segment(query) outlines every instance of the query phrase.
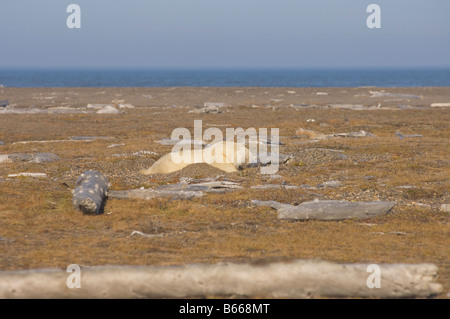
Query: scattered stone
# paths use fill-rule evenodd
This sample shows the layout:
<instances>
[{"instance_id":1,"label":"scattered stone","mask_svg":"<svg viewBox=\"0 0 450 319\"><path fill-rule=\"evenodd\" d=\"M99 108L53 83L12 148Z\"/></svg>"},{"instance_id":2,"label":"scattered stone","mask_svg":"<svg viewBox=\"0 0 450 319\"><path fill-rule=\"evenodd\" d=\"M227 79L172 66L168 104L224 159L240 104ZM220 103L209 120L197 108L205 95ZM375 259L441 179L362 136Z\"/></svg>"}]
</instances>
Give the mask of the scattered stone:
<instances>
[{"instance_id":1,"label":"scattered stone","mask_svg":"<svg viewBox=\"0 0 450 319\"><path fill-rule=\"evenodd\" d=\"M134 156L138 156L138 157L146 155L152 155L159 156L159 154L151 151L139 151L129 154L114 154L111 156L115 157L119 157Z\"/></svg>"},{"instance_id":2,"label":"scattered stone","mask_svg":"<svg viewBox=\"0 0 450 319\"><path fill-rule=\"evenodd\" d=\"M305 202L297 206L270 201L265 201L253 200L252 202L258 206L268 206L278 210L278 219L297 220L308 220L312 219L329 221L333 220L343 220L353 218L363 219L386 214L394 207L395 203L393 202L385 202L381 201L375 202L354 202L330 200Z\"/></svg>"},{"instance_id":3,"label":"scattered stone","mask_svg":"<svg viewBox=\"0 0 450 319\"><path fill-rule=\"evenodd\" d=\"M8 154L0 155L0 163L5 162L11 163L14 162L20 162L41 163L52 162L60 160L60 159L61 158L54 154L50 153L38 153L34 154L18 153L14 153L12 154Z\"/></svg>"},{"instance_id":4,"label":"scattered stone","mask_svg":"<svg viewBox=\"0 0 450 319\"><path fill-rule=\"evenodd\" d=\"M373 91L369 91L371 95L370 97L373 98L387 97L403 99L419 99L423 98L421 96L405 94L395 94L384 92Z\"/></svg>"},{"instance_id":5,"label":"scattered stone","mask_svg":"<svg viewBox=\"0 0 450 319\"><path fill-rule=\"evenodd\" d=\"M295 94L298 92L294 91L287 91L288 94Z\"/></svg>"},{"instance_id":6,"label":"scattered stone","mask_svg":"<svg viewBox=\"0 0 450 319\"><path fill-rule=\"evenodd\" d=\"M204 193L200 191L195 191L173 190L165 190L143 189L133 189L135 190L114 191L110 191L108 195L109 198L124 199L141 199L148 200L158 198L163 198L168 197L174 200L188 200L204 196Z\"/></svg>"},{"instance_id":7,"label":"scattered stone","mask_svg":"<svg viewBox=\"0 0 450 319\"><path fill-rule=\"evenodd\" d=\"M341 133L331 134L330 137L352 137L356 138L369 137L375 137L375 135L369 132L363 131L365 130L360 130L359 132Z\"/></svg>"},{"instance_id":8,"label":"scattered stone","mask_svg":"<svg viewBox=\"0 0 450 319\"><path fill-rule=\"evenodd\" d=\"M187 113L194 113L199 114L206 113L219 114L223 112L217 107L213 106L207 106L209 107L200 108L196 108L192 110L191 110Z\"/></svg>"},{"instance_id":9,"label":"scattered stone","mask_svg":"<svg viewBox=\"0 0 450 319\"><path fill-rule=\"evenodd\" d=\"M159 141L154 141L162 145L177 145L175 144L182 145L184 144L189 145L199 145L204 146L208 143L204 142L206 141L192 140L185 139L181 140L176 140L164 138L165 139L163 139Z\"/></svg>"},{"instance_id":10,"label":"scattered stone","mask_svg":"<svg viewBox=\"0 0 450 319\"><path fill-rule=\"evenodd\" d=\"M450 204L443 204L440 206L440 210L441 212L450 213Z\"/></svg>"},{"instance_id":11,"label":"scattered stone","mask_svg":"<svg viewBox=\"0 0 450 319\"><path fill-rule=\"evenodd\" d=\"M252 186L251 189L298 189L301 187L293 185L277 184L266 184L264 185L260 185Z\"/></svg>"},{"instance_id":12,"label":"scattered stone","mask_svg":"<svg viewBox=\"0 0 450 319\"><path fill-rule=\"evenodd\" d=\"M14 239L11 239L0 236L0 242L2 242L11 243L15 241Z\"/></svg>"},{"instance_id":13,"label":"scattered stone","mask_svg":"<svg viewBox=\"0 0 450 319\"><path fill-rule=\"evenodd\" d=\"M9 105L9 101L7 100L0 100L0 107L4 108L5 107Z\"/></svg>"},{"instance_id":14,"label":"scattered stone","mask_svg":"<svg viewBox=\"0 0 450 319\"><path fill-rule=\"evenodd\" d=\"M347 109L362 110L364 109L364 105L358 104L329 104L328 106L332 108L343 109Z\"/></svg>"},{"instance_id":15,"label":"scattered stone","mask_svg":"<svg viewBox=\"0 0 450 319\"><path fill-rule=\"evenodd\" d=\"M280 103L284 101L283 99L271 99L270 101L274 103Z\"/></svg>"},{"instance_id":16,"label":"scattered stone","mask_svg":"<svg viewBox=\"0 0 450 319\"><path fill-rule=\"evenodd\" d=\"M327 181L323 183L318 185L318 187L322 188L329 187L333 188L337 188L342 186L342 183L339 181Z\"/></svg>"},{"instance_id":17,"label":"scattered stone","mask_svg":"<svg viewBox=\"0 0 450 319\"><path fill-rule=\"evenodd\" d=\"M122 143L118 144L113 144L108 146L108 148L114 148L118 147L125 146L125 143Z\"/></svg>"},{"instance_id":18,"label":"scattered stone","mask_svg":"<svg viewBox=\"0 0 450 319\"><path fill-rule=\"evenodd\" d=\"M310 122L316 122L316 120L314 119L307 119L308 124Z\"/></svg>"},{"instance_id":19,"label":"scattered stone","mask_svg":"<svg viewBox=\"0 0 450 319\"><path fill-rule=\"evenodd\" d=\"M4 141L0 141L0 146L1 146L5 145Z\"/></svg>"},{"instance_id":20,"label":"scattered stone","mask_svg":"<svg viewBox=\"0 0 450 319\"><path fill-rule=\"evenodd\" d=\"M12 174L8 175L8 178L25 177L42 178L47 178L47 174L45 173L20 173L18 174Z\"/></svg>"},{"instance_id":21,"label":"scattered stone","mask_svg":"<svg viewBox=\"0 0 450 319\"><path fill-rule=\"evenodd\" d=\"M107 140L112 139L115 137L111 137L93 136L73 136L68 138L70 139L68 140L75 141L85 141L87 142L97 140Z\"/></svg>"},{"instance_id":22,"label":"scattered stone","mask_svg":"<svg viewBox=\"0 0 450 319\"><path fill-rule=\"evenodd\" d=\"M148 238L158 238L163 237L163 234L147 234L140 231L136 231L136 230L132 232L130 236L132 237L136 235L138 235Z\"/></svg>"},{"instance_id":23,"label":"scattered stone","mask_svg":"<svg viewBox=\"0 0 450 319\"><path fill-rule=\"evenodd\" d=\"M407 138L423 138L423 136L418 134L410 135L404 135L401 133L400 132L396 132L395 135L396 136L400 138L400 139Z\"/></svg>"},{"instance_id":24,"label":"scattered stone","mask_svg":"<svg viewBox=\"0 0 450 319\"><path fill-rule=\"evenodd\" d=\"M82 174L81 174L76 183L76 187L73 191L73 205L75 209L79 210L85 214L92 214L97 215L103 213L105 203L107 198L110 185L106 177L97 171L89 170Z\"/></svg>"},{"instance_id":25,"label":"scattered stone","mask_svg":"<svg viewBox=\"0 0 450 319\"><path fill-rule=\"evenodd\" d=\"M450 103L434 103L429 106L433 107L450 107Z\"/></svg>"},{"instance_id":26,"label":"scattered stone","mask_svg":"<svg viewBox=\"0 0 450 319\"><path fill-rule=\"evenodd\" d=\"M321 133L315 132L311 130L307 130L302 128L300 128L296 131L296 135L298 138L305 139L313 139L318 140L327 138L327 136Z\"/></svg>"},{"instance_id":27,"label":"scattered stone","mask_svg":"<svg viewBox=\"0 0 450 319\"><path fill-rule=\"evenodd\" d=\"M174 266L112 266L82 267L83 280L86 284L80 289L67 289L65 282L68 276L65 269L50 269L11 271L0 271L0 299L33 299L37 298L56 299L72 299L77 298L86 299L103 298L108 299L163 298L196 298L234 296L243 296L249 298L306 298L323 297L346 298L354 297L373 298L422 298L437 295L443 292L442 284L435 282L439 268L433 264L379 264L382 278L380 288L369 289L367 283L370 274L368 263L346 264L313 260L294 260L287 262L279 262L252 264L242 263L193 264Z\"/></svg>"},{"instance_id":28,"label":"scattered stone","mask_svg":"<svg viewBox=\"0 0 450 319\"><path fill-rule=\"evenodd\" d=\"M205 108L218 108L227 106L227 103L219 102L205 102L204 105Z\"/></svg>"},{"instance_id":29,"label":"scattered stone","mask_svg":"<svg viewBox=\"0 0 450 319\"><path fill-rule=\"evenodd\" d=\"M412 185L403 185L395 187L397 189L413 189L417 188L416 186Z\"/></svg>"},{"instance_id":30,"label":"scattered stone","mask_svg":"<svg viewBox=\"0 0 450 319\"><path fill-rule=\"evenodd\" d=\"M104 107L95 113L99 114L119 114L122 112L118 110L114 107L109 105Z\"/></svg>"},{"instance_id":31,"label":"scattered stone","mask_svg":"<svg viewBox=\"0 0 450 319\"><path fill-rule=\"evenodd\" d=\"M319 96L327 96L330 95L326 92L316 92L316 95Z\"/></svg>"}]
</instances>

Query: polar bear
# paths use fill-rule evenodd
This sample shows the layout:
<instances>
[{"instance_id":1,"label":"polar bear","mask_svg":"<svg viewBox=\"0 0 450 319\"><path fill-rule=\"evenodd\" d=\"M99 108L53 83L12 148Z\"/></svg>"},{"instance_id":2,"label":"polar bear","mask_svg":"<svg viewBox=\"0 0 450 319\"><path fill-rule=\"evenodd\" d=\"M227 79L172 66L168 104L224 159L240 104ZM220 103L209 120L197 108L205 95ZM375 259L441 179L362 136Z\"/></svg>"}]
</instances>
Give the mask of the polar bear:
<instances>
[{"instance_id":1,"label":"polar bear","mask_svg":"<svg viewBox=\"0 0 450 319\"><path fill-rule=\"evenodd\" d=\"M228 173L235 172L245 163L251 163L255 162L255 155L251 153L245 145L241 143L226 141L222 141L216 143L210 144L204 149L192 150L189 148L174 152L169 153L163 156L158 160L148 169L140 171L142 174L149 175L159 173L170 173L180 170L189 165L197 163L206 163L212 166Z\"/></svg>"}]
</instances>

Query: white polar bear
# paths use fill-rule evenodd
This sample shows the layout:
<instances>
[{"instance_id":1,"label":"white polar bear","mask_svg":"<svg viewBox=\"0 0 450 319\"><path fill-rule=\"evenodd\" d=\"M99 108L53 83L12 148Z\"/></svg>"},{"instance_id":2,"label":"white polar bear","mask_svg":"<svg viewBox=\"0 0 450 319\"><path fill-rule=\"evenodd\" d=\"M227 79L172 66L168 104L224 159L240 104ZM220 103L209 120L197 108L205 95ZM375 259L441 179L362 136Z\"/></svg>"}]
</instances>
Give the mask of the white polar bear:
<instances>
[{"instance_id":1,"label":"white polar bear","mask_svg":"<svg viewBox=\"0 0 450 319\"><path fill-rule=\"evenodd\" d=\"M191 150L190 145L188 149L181 149L181 150L169 153L163 156L148 169L140 171L142 174L149 175L159 173L170 173L180 170L189 165L197 163L206 163L212 166L228 173L237 171L244 163L256 163L257 156L251 153L242 143L238 143L227 141L222 141L208 145L205 149Z\"/></svg>"}]
</instances>

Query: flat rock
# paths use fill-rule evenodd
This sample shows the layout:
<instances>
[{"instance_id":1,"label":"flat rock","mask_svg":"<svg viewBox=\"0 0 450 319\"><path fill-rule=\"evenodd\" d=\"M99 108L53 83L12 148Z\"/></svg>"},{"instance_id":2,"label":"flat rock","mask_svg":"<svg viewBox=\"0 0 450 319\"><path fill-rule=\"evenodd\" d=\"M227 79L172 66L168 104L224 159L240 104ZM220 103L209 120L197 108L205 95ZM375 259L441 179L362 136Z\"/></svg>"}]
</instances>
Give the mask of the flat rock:
<instances>
[{"instance_id":1,"label":"flat rock","mask_svg":"<svg viewBox=\"0 0 450 319\"><path fill-rule=\"evenodd\" d=\"M264 185L256 185L251 187L251 189L298 189L301 187L293 185L275 184L266 184Z\"/></svg>"},{"instance_id":2,"label":"flat rock","mask_svg":"<svg viewBox=\"0 0 450 319\"><path fill-rule=\"evenodd\" d=\"M209 108L218 108L227 106L227 103L221 102L205 102L204 105L204 107Z\"/></svg>"},{"instance_id":3,"label":"flat rock","mask_svg":"<svg viewBox=\"0 0 450 319\"><path fill-rule=\"evenodd\" d=\"M0 155L0 163L5 162L13 163L14 162L20 162L41 163L52 162L60 160L60 157L54 154L50 153L38 153L34 154L20 153L14 153L12 154L8 154Z\"/></svg>"},{"instance_id":4,"label":"flat rock","mask_svg":"<svg viewBox=\"0 0 450 319\"><path fill-rule=\"evenodd\" d=\"M209 181L205 182L188 184L186 182L182 182L175 184L166 185L162 185L157 188L158 191L168 190L176 192L182 191L184 192L188 191L189 192L197 192L201 191L215 193L222 193L234 190L238 190L243 188L238 183L229 181Z\"/></svg>"},{"instance_id":5,"label":"flat rock","mask_svg":"<svg viewBox=\"0 0 450 319\"><path fill-rule=\"evenodd\" d=\"M419 134L407 135L403 135L402 133L398 132L396 132L395 136L399 137L400 139L407 138L423 138L423 136Z\"/></svg>"},{"instance_id":6,"label":"flat rock","mask_svg":"<svg viewBox=\"0 0 450 319\"><path fill-rule=\"evenodd\" d=\"M69 140L74 141L87 141L102 140L106 140L113 139L113 137L94 136L93 136L73 136L69 137Z\"/></svg>"},{"instance_id":7,"label":"flat rock","mask_svg":"<svg viewBox=\"0 0 450 319\"><path fill-rule=\"evenodd\" d=\"M450 103L434 103L429 106L433 107L450 107Z\"/></svg>"},{"instance_id":8,"label":"flat rock","mask_svg":"<svg viewBox=\"0 0 450 319\"><path fill-rule=\"evenodd\" d=\"M119 114L122 112L112 106L109 105L104 107L95 113L99 114Z\"/></svg>"},{"instance_id":9,"label":"flat rock","mask_svg":"<svg viewBox=\"0 0 450 319\"><path fill-rule=\"evenodd\" d=\"M327 181L323 183L318 185L318 187L327 187L336 188L342 186L342 183L339 181Z\"/></svg>"},{"instance_id":10,"label":"flat rock","mask_svg":"<svg viewBox=\"0 0 450 319\"><path fill-rule=\"evenodd\" d=\"M74 208L86 214L93 214L98 215L103 213L104 206L108 195L108 190L110 186L108 180L104 175L97 171L89 170L80 175L76 183L76 187L73 191L73 198L72 203Z\"/></svg>"},{"instance_id":11,"label":"flat rock","mask_svg":"<svg viewBox=\"0 0 450 319\"><path fill-rule=\"evenodd\" d=\"M119 104L119 109L131 109L135 108L135 106L131 104Z\"/></svg>"},{"instance_id":12,"label":"flat rock","mask_svg":"<svg viewBox=\"0 0 450 319\"><path fill-rule=\"evenodd\" d=\"M372 202L354 202L330 200L305 202L297 206L270 201L266 201L252 200L253 203L258 206L268 206L278 210L278 219L291 220L311 220L309 219L330 221L337 220L342 220L354 218L363 219L386 214L394 207L395 203L382 201Z\"/></svg>"},{"instance_id":13,"label":"flat rock","mask_svg":"<svg viewBox=\"0 0 450 319\"><path fill-rule=\"evenodd\" d=\"M339 109L347 109L362 110L364 109L364 105L358 104L329 104L329 107Z\"/></svg>"},{"instance_id":14,"label":"flat rock","mask_svg":"<svg viewBox=\"0 0 450 319\"><path fill-rule=\"evenodd\" d=\"M172 190L165 190L143 189L133 189L135 190L114 191L110 191L108 196L109 198L124 199L141 199L148 200L156 198L164 198L168 197L174 200L191 199L201 197L204 195L203 192L199 191Z\"/></svg>"},{"instance_id":15,"label":"flat rock","mask_svg":"<svg viewBox=\"0 0 450 319\"><path fill-rule=\"evenodd\" d=\"M440 206L440 210L441 212L450 213L450 204L446 203L448 204L443 204Z\"/></svg>"},{"instance_id":16,"label":"flat rock","mask_svg":"<svg viewBox=\"0 0 450 319\"><path fill-rule=\"evenodd\" d=\"M369 132L362 130L358 131L360 132L341 133L331 134L330 137L352 137L356 138L369 137L375 137L375 135Z\"/></svg>"},{"instance_id":17,"label":"flat rock","mask_svg":"<svg viewBox=\"0 0 450 319\"><path fill-rule=\"evenodd\" d=\"M211 106L207 106L209 107L200 108L196 108L192 110L191 110L187 113L191 113L200 114L205 113L218 114L222 113L222 110L219 109L219 107Z\"/></svg>"},{"instance_id":18,"label":"flat rock","mask_svg":"<svg viewBox=\"0 0 450 319\"><path fill-rule=\"evenodd\" d=\"M75 298L90 299L97 298L108 299L163 298L196 298L234 296L276 298L295 298L328 297L347 298L354 297L393 298L430 297L443 292L443 286L436 281L439 268L433 264L377 264L381 273L381 284L379 288L373 289L368 288L368 278L371 273L369 263L347 264L308 260L294 260L289 262L262 263L258 264L240 263L195 264L168 266L116 266L82 267L82 289L68 289L66 285L68 274L65 269L41 269L0 272L0 299L33 299L37 298L56 299Z\"/></svg>"},{"instance_id":19,"label":"flat rock","mask_svg":"<svg viewBox=\"0 0 450 319\"><path fill-rule=\"evenodd\" d=\"M164 139L157 141L154 142L161 144L162 145L177 145L175 144L182 145L184 144L189 145L201 145L203 146L207 144L205 141L193 140L189 140L185 139L181 140L176 140L164 138Z\"/></svg>"},{"instance_id":20,"label":"flat rock","mask_svg":"<svg viewBox=\"0 0 450 319\"><path fill-rule=\"evenodd\" d=\"M374 98L387 97L391 98L406 99L420 99L421 97L422 96L407 94L395 94L386 92L370 91L371 96L369 97Z\"/></svg>"},{"instance_id":21,"label":"flat rock","mask_svg":"<svg viewBox=\"0 0 450 319\"><path fill-rule=\"evenodd\" d=\"M107 107L113 107L112 105L108 104L88 104L87 107L89 109L95 109L99 110L104 108Z\"/></svg>"},{"instance_id":22,"label":"flat rock","mask_svg":"<svg viewBox=\"0 0 450 319\"><path fill-rule=\"evenodd\" d=\"M9 101L7 100L0 100L0 107L5 107L9 105Z\"/></svg>"},{"instance_id":23,"label":"flat rock","mask_svg":"<svg viewBox=\"0 0 450 319\"><path fill-rule=\"evenodd\" d=\"M17 174L10 174L9 173L8 178L25 177L42 178L46 178L47 176L47 174L45 173L21 173Z\"/></svg>"}]
</instances>

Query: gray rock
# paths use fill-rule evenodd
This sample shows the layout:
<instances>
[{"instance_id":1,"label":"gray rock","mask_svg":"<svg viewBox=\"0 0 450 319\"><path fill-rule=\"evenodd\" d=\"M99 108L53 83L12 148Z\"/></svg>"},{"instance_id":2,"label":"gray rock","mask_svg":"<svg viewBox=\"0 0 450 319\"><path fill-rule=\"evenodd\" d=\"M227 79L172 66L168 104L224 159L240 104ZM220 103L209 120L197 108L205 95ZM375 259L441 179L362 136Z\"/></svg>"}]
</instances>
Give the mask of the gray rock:
<instances>
[{"instance_id":1,"label":"gray rock","mask_svg":"<svg viewBox=\"0 0 450 319\"><path fill-rule=\"evenodd\" d=\"M73 205L75 209L79 210L85 214L92 214L97 215L103 213L104 206L107 198L110 185L106 177L99 172L91 170L81 174L76 183L76 187L73 191Z\"/></svg>"},{"instance_id":2,"label":"gray rock","mask_svg":"<svg viewBox=\"0 0 450 319\"><path fill-rule=\"evenodd\" d=\"M243 188L237 183L230 181L208 181L197 183L188 184L192 181L190 180L186 180L176 184L164 185L158 187L157 190L159 191L168 190L176 192L180 191L197 192L202 192L200 191L215 193L222 193L234 190L238 190Z\"/></svg>"},{"instance_id":3,"label":"gray rock","mask_svg":"<svg viewBox=\"0 0 450 319\"><path fill-rule=\"evenodd\" d=\"M135 190L114 191L110 191L108 195L109 198L124 199L141 199L148 200L156 198L164 198L168 197L174 200L180 200L187 199L187 200L204 196L203 192L199 191L172 190L165 190L143 189L133 189Z\"/></svg>"},{"instance_id":4,"label":"gray rock","mask_svg":"<svg viewBox=\"0 0 450 319\"><path fill-rule=\"evenodd\" d=\"M68 138L70 139L68 140L75 141L86 141L103 140L101 139L106 140L113 139L113 137L109 137L95 136L73 136Z\"/></svg>"},{"instance_id":5,"label":"gray rock","mask_svg":"<svg viewBox=\"0 0 450 319\"><path fill-rule=\"evenodd\" d=\"M52 162L60 160L60 157L54 154L50 153L38 153L34 154L20 153L15 153L11 154L8 154L0 155L0 163L3 162L10 162L8 163L16 162L20 162L41 163Z\"/></svg>"},{"instance_id":6,"label":"gray rock","mask_svg":"<svg viewBox=\"0 0 450 319\"><path fill-rule=\"evenodd\" d=\"M270 201L263 201L253 200L252 202L258 206L268 206L278 210L278 219L299 220L307 220L311 219L322 220L343 220L353 218L363 219L386 214L394 207L395 203L391 202L377 201L379 202L354 202L330 200L320 201L305 202L297 206Z\"/></svg>"},{"instance_id":7,"label":"gray rock","mask_svg":"<svg viewBox=\"0 0 450 319\"><path fill-rule=\"evenodd\" d=\"M381 285L373 290L369 288L371 274L375 275L367 263L344 264L313 260L294 260L287 262L279 262L252 264L244 263L193 264L174 266L115 266L81 267L82 289L68 289L66 284L69 275L65 269L50 269L11 271L0 272L0 299L30 299L39 298L54 299L77 298L89 299L98 298L118 299L151 298L203 298L207 296L234 296L276 298L297 298L326 297L349 298L353 297L392 298L430 297L444 292L442 285L436 282L438 267L433 264L379 264Z\"/></svg>"},{"instance_id":8,"label":"gray rock","mask_svg":"<svg viewBox=\"0 0 450 319\"><path fill-rule=\"evenodd\" d=\"M371 96L369 97L374 98L387 97L391 98L408 99L419 99L422 97L417 95L403 94L396 94L384 92L370 91Z\"/></svg>"},{"instance_id":9,"label":"gray rock","mask_svg":"<svg viewBox=\"0 0 450 319\"><path fill-rule=\"evenodd\" d=\"M123 113L114 107L109 105L104 107L95 113L99 114L118 114Z\"/></svg>"},{"instance_id":10,"label":"gray rock","mask_svg":"<svg viewBox=\"0 0 450 319\"><path fill-rule=\"evenodd\" d=\"M450 103L434 103L429 106L433 107L450 107Z\"/></svg>"},{"instance_id":11,"label":"gray rock","mask_svg":"<svg viewBox=\"0 0 450 319\"><path fill-rule=\"evenodd\" d=\"M327 187L336 188L342 186L342 183L339 181L327 181L323 183L318 185L318 187Z\"/></svg>"},{"instance_id":12,"label":"gray rock","mask_svg":"<svg viewBox=\"0 0 450 319\"><path fill-rule=\"evenodd\" d=\"M0 242L2 242L11 243L15 241L15 240L7 238L0 236Z\"/></svg>"},{"instance_id":13,"label":"gray rock","mask_svg":"<svg viewBox=\"0 0 450 319\"><path fill-rule=\"evenodd\" d=\"M397 131L395 135L401 139L406 138L423 138L423 136L419 134L407 135L403 135L402 133L398 132Z\"/></svg>"},{"instance_id":14,"label":"gray rock","mask_svg":"<svg viewBox=\"0 0 450 319\"><path fill-rule=\"evenodd\" d=\"M60 160L60 157L54 154L50 153L37 153L36 155L35 153L33 160L32 158L31 162L36 163L41 163L52 162Z\"/></svg>"},{"instance_id":15,"label":"gray rock","mask_svg":"<svg viewBox=\"0 0 450 319\"><path fill-rule=\"evenodd\" d=\"M45 173L20 173L18 174L10 174L9 173L8 178L23 177L43 178L47 178L47 174Z\"/></svg>"},{"instance_id":16,"label":"gray rock","mask_svg":"<svg viewBox=\"0 0 450 319\"><path fill-rule=\"evenodd\" d=\"M365 130L360 130L359 132L341 133L331 134L330 137L352 137L356 138L369 137L375 137L375 135L369 132L363 131Z\"/></svg>"},{"instance_id":17,"label":"gray rock","mask_svg":"<svg viewBox=\"0 0 450 319\"><path fill-rule=\"evenodd\" d=\"M443 204L440 206L440 210L441 212L450 213L450 204Z\"/></svg>"},{"instance_id":18,"label":"gray rock","mask_svg":"<svg viewBox=\"0 0 450 319\"><path fill-rule=\"evenodd\" d=\"M0 146L1 146L5 145L4 141L0 141Z\"/></svg>"},{"instance_id":19,"label":"gray rock","mask_svg":"<svg viewBox=\"0 0 450 319\"><path fill-rule=\"evenodd\" d=\"M204 105L205 108L218 108L227 106L227 103L219 102L205 102Z\"/></svg>"},{"instance_id":20,"label":"gray rock","mask_svg":"<svg viewBox=\"0 0 450 319\"><path fill-rule=\"evenodd\" d=\"M219 109L219 107L211 106L207 106L209 107L200 108L196 108L192 110L191 110L187 113L194 113L198 114L207 113L218 114L222 113L222 110Z\"/></svg>"},{"instance_id":21,"label":"gray rock","mask_svg":"<svg viewBox=\"0 0 450 319\"><path fill-rule=\"evenodd\" d=\"M154 141L162 145L174 145L178 144L180 145L184 144L191 145L191 144L196 145L200 145L205 146L207 143L205 141L191 140L174 140L165 138L159 141Z\"/></svg>"},{"instance_id":22,"label":"gray rock","mask_svg":"<svg viewBox=\"0 0 450 319\"><path fill-rule=\"evenodd\" d=\"M9 101L7 100L0 100L0 107L5 107L9 105Z\"/></svg>"}]
</instances>

